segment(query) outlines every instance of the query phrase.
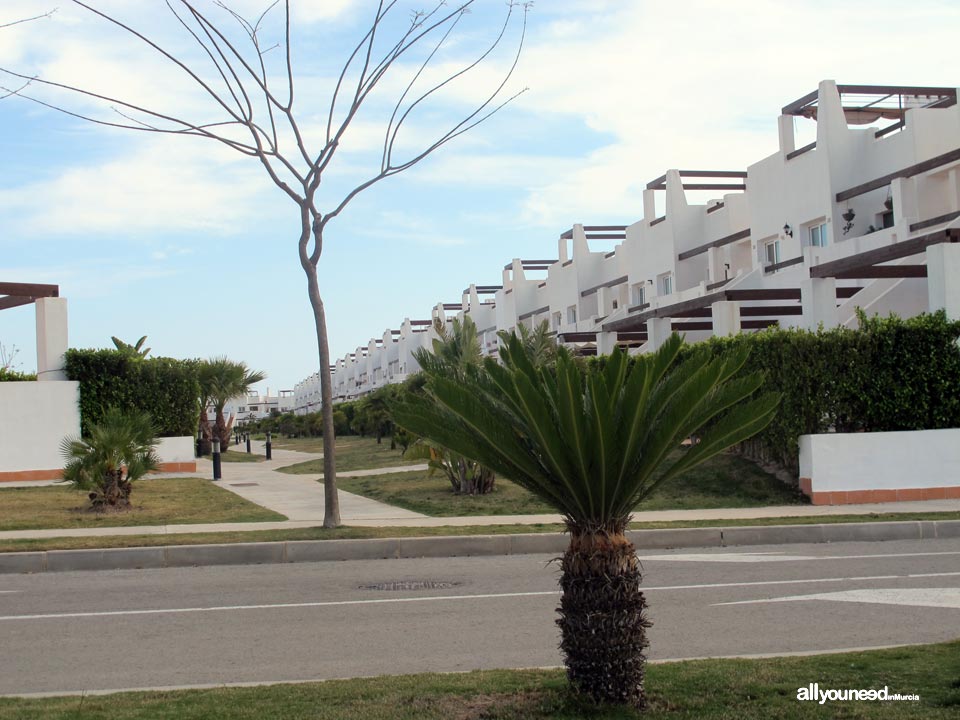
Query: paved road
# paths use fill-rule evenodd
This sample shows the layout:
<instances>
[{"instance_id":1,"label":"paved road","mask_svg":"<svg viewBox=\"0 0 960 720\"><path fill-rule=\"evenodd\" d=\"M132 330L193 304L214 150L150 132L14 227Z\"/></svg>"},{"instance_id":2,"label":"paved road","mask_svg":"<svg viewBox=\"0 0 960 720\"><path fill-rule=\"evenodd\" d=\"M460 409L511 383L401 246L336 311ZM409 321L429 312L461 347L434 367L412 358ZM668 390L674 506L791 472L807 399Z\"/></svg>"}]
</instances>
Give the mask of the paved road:
<instances>
[{"instance_id":1,"label":"paved road","mask_svg":"<svg viewBox=\"0 0 960 720\"><path fill-rule=\"evenodd\" d=\"M406 560L0 576L0 694L56 692L295 680L501 667L550 666L560 664L554 620L557 570L548 556L524 556ZM960 636L960 540L785 546L644 553L645 585L652 607L652 659L809 652L947 640ZM416 580L455 583L448 588L382 590L363 587L378 583Z\"/></svg>"}]
</instances>

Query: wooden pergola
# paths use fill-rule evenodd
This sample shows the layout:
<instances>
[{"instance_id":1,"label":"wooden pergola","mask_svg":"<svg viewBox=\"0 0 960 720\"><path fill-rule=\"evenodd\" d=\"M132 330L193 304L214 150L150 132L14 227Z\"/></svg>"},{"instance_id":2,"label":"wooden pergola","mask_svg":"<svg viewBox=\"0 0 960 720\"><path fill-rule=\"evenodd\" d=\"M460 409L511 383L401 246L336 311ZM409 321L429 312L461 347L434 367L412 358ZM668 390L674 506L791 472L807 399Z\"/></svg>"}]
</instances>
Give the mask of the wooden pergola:
<instances>
[{"instance_id":1,"label":"wooden pergola","mask_svg":"<svg viewBox=\"0 0 960 720\"><path fill-rule=\"evenodd\" d=\"M34 303L37 299L47 297L59 297L59 286L50 284L36 284L0 282L0 310L7 309Z\"/></svg>"}]
</instances>

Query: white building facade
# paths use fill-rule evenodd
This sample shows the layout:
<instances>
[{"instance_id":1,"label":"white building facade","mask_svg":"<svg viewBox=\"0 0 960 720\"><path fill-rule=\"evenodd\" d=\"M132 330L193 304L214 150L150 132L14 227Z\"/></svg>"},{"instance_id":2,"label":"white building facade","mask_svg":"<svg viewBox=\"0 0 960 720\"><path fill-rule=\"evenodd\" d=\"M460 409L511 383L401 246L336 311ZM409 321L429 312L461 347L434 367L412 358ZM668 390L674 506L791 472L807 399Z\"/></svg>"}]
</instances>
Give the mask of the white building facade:
<instances>
[{"instance_id":1,"label":"white building facade","mask_svg":"<svg viewBox=\"0 0 960 720\"><path fill-rule=\"evenodd\" d=\"M234 427L241 427L244 423L268 417L277 413L281 414L294 411L295 407L294 390L282 390L273 396L268 388L263 396L256 390L252 390L247 395L231 398L224 407L224 418L234 417ZM214 408L210 405L207 409L207 416L212 420L214 416Z\"/></svg>"},{"instance_id":2,"label":"white building facade","mask_svg":"<svg viewBox=\"0 0 960 720\"><path fill-rule=\"evenodd\" d=\"M388 383L400 382L418 370L414 350L431 347L434 321L469 316L477 325L484 354L497 354L497 331L547 322L560 341L585 354L608 353L618 344L639 353L656 349L673 330L684 333L688 341L774 327L856 327L856 308L883 315L893 312L905 317L943 308L951 318L960 319L960 117L956 88L839 85L824 80L815 91L784 107L778 121L779 151L744 168L708 171L672 169L648 183L643 195L643 218L627 226L577 224L559 237L556 256L543 260L515 259L503 268L501 285L469 285L459 303L435 305L428 320L405 321L332 365L334 401L352 400ZM320 410L319 374L315 374L295 386L292 402L298 414ZM798 148L796 125L815 123L815 140ZM717 194L701 204L692 199L706 192ZM603 240L604 251L590 248Z\"/></svg>"}]
</instances>

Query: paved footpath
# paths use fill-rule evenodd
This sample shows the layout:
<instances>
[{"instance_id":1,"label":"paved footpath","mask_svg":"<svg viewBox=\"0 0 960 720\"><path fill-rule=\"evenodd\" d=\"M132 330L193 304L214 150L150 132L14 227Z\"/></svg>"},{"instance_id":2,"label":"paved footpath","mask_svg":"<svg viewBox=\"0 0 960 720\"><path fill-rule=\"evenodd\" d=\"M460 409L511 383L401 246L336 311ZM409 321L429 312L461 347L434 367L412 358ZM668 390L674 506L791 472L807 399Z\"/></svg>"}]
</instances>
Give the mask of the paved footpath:
<instances>
[{"instance_id":1,"label":"paved footpath","mask_svg":"<svg viewBox=\"0 0 960 720\"><path fill-rule=\"evenodd\" d=\"M0 540L60 537L79 537L121 535L152 535L292 529L315 527L322 525L324 510L323 484L313 475L293 475L276 471L295 463L322 458L322 455L274 448L271 460L257 463L222 462L222 478L220 485L252 502L285 515L288 521L162 525L103 528L87 528L5 531L0 532ZM732 521L757 518L788 517L825 517L833 515L862 515L879 513L960 512L960 500L931 501L829 506L794 505L741 508L652 511L635 512L633 518L635 522L670 522L700 520ZM345 525L359 527L423 527L482 526L512 524L552 524L563 522L558 514L434 517L403 509L340 490L341 521ZM397 467L338 472L338 477L356 477L425 470L427 465L409 465ZM209 460L201 459L196 473L167 474L159 477L212 477L212 465ZM4 483L3 487L51 485L50 481L26 483ZM262 442L253 444L254 451L263 454L264 448Z\"/></svg>"}]
</instances>

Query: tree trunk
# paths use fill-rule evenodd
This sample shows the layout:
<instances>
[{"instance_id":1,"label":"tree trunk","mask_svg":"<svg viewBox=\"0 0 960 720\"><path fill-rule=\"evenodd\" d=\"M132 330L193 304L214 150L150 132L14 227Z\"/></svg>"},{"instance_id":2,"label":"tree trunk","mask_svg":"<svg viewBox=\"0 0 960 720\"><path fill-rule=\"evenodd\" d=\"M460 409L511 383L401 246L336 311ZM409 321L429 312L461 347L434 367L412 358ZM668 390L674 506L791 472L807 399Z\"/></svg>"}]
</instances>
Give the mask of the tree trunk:
<instances>
[{"instance_id":1,"label":"tree trunk","mask_svg":"<svg viewBox=\"0 0 960 720\"><path fill-rule=\"evenodd\" d=\"M221 452L225 452L229 445L230 433L225 420L222 409L216 409L215 423L213 430L213 438L219 440Z\"/></svg>"},{"instance_id":2,"label":"tree trunk","mask_svg":"<svg viewBox=\"0 0 960 720\"><path fill-rule=\"evenodd\" d=\"M624 528L598 529L569 525L570 544L562 559L560 618L556 621L561 630L561 649L565 656L568 678L574 690L597 703L627 704L642 710L647 706L644 685L647 640L645 631L651 624L645 616L646 602L640 587L641 571L634 547L623 534Z\"/></svg>"},{"instance_id":3,"label":"tree trunk","mask_svg":"<svg viewBox=\"0 0 960 720\"><path fill-rule=\"evenodd\" d=\"M320 366L323 442L324 483L325 509L323 526L327 528L337 527L341 524L338 497L336 485L335 456L335 435L333 417L332 385L324 306L319 290L316 265L308 261L304 266L308 281L308 291L314 315L318 345Z\"/></svg>"},{"instance_id":4,"label":"tree trunk","mask_svg":"<svg viewBox=\"0 0 960 720\"><path fill-rule=\"evenodd\" d=\"M201 439L200 448L200 452L201 456L208 455L212 452L212 446L211 442L212 434L212 429L207 415L206 408L202 408L200 413L199 426L199 430Z\"/></svg>"}]
</instances>

